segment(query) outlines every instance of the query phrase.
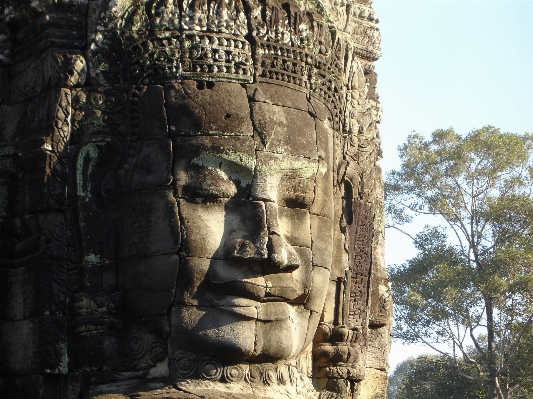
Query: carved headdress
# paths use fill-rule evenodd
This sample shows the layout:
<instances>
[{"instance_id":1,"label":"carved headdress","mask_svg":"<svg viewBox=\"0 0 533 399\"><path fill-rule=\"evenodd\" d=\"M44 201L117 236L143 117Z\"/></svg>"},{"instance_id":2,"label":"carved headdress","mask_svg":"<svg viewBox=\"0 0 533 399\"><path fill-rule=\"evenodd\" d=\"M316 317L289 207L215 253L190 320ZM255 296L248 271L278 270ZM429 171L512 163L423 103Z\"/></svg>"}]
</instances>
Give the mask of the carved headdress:
<instances>
[{"instance_id":1,"label":"carved headdress","mask_svg":"<svg viewBox=\"0 0 533 399\"><path fill-rule=\"evenodd\" d=\"M212 0L151 0L147 2L119 1L110 6L105 2L91 6L93 26L88 28L91 34L87 57L91 82L105 85L154 83L178 79L251 83L255 81L274 83L310 92L330 109L335 127L344 125L347 90L360 89L363 70L380 57L380 36L375 15L367 3L322 3L312 6L303 2L292 1L281 3L277 0L256 1ZM358 101L350 95L350 101Z\"/></svg>"}]
</instances>

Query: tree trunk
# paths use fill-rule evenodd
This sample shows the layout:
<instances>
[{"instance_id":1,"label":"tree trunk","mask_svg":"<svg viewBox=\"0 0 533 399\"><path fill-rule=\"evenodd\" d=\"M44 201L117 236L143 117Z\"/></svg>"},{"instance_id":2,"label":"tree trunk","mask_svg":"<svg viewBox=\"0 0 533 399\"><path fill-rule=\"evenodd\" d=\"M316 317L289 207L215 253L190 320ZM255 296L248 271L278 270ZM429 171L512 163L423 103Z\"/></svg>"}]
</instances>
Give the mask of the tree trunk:
<instances>
[{"instance_id":1,"label":"tree trunk","mask_svg":"<svg viewBox=\"0 0 533 399\"><path fill-rule=\"evenodd\" d=\"M489 383L489 399L503 399L501 396L501 389L499 389L499 383L496 375L497 367L496 347L495 342L493 305L492 298L485 298L485 302L487 319L487 364ZM500 395L498 395L498 391L500 391Z\"/></svg>"}]
</instances>

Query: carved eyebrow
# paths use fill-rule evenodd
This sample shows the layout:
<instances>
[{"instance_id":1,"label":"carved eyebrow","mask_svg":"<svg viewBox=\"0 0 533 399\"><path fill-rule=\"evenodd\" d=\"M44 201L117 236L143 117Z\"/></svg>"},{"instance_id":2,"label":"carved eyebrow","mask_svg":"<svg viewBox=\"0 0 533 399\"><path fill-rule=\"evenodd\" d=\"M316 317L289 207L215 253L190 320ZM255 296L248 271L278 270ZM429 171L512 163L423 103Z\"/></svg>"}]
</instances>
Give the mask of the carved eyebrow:
<instances>
[{"instance_id":1,"label":"carved eyebrow","mask_svg":"<svg viewBox=\"0 0 533 399\"><path fill-rule=\"evenodd\" d=\"M251 182L256 163L255 158L243 153L229 151L219 154L215 154L208 152L203 152L191 160L192 163L202 167L215 170L223 179L230 180L239 180L242 185L246 185Z\"/></svg>"},{"instance_id":2,"label":"carved eyebrow","mask_svg":"<svg viewBox=\"0 0 533 399\"><path fill-rule=\"evenodd\" d=\"M274 162L270 162L267 164L258 163L257 170L258 175L265 175L287 171L294 171L299 178L308 178L312 177L317 174L318 163L314 160L309 160L302 158L297 159L285 159Z\"/></svg>"}]
</instances>

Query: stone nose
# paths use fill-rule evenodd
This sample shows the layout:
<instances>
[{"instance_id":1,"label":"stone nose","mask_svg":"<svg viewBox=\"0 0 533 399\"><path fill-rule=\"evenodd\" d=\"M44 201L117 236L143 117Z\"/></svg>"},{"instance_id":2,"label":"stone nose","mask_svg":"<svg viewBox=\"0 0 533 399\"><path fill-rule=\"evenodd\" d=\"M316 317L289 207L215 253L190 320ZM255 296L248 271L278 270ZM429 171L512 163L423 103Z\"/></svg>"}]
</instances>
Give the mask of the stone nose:
<instances>
[{"instance_id":1,"label":"stone nose","mask_svg":"<svg viewBox=\"0 0 533 399\"><path fill-rule=\"evenodd\" d=\"M224 243L224 251L226 259L236 259L259 260L263 260L267 258L267 239L266 234L262 234L258 237L252 238L244 231L234 231Z\"/></svg>"},{"instance_id":2,"label":"stone nose","mask_svg":"<svg viewBox=\"0 0 533 399\"><path fill-rule=\"evenodd\" d=\"M274 233L275 234L269 234L269 238L267 247L268 249L268 262L269 266L268 268L270 273L281 271L286 272L294 270L300 266L300 260L294 249L278 234Z\"/></svg>"},{"instance_id":3,"label":"stone nose","mask_svg":"<svg viewBox=\"0 0 533 399\"><path fill-rule=\"evenodd\" d=\"M278 211L276 203L265 203L268 234L268 245L267 243L268 256L267 269L264 273L289 272L294 270L300 266L301 262L299 257L294 249L290 244L286 242L281 233L278 220Z\"/></svg>"}]
</instances>

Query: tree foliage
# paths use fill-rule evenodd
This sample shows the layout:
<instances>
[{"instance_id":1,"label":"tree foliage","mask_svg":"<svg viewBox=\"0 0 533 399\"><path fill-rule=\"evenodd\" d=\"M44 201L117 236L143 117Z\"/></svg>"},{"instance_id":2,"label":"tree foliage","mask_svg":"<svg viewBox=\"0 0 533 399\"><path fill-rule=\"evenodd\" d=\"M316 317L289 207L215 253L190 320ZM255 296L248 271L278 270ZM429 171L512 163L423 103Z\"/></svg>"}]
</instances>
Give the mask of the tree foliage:
<instances>
[{"instance_id":1,"label":"tree foliage","mask_svg":"<svg viewBox=\"0 0 533 399\"><path fill-rule=\"evenodd\" d=\"M401 170L389 172L385 185L387 213L390 219L389 227L405 230L401 225L409 222L417 215L433 215L441 221L440 225L428 226L413 238L419 254L402 265L395 266L390 273L396 305L397 337L407 342L423 342L435 348L434 343L450 344L449 356L456 359L460 356L476 369L476 373L465 373L456 365L456 371L465 377L488 384L490 399L511 397L514 386L500 386L500 382L510 371L509 367L518 356L521 337L531 328L533 309L533 171L532 164L533 136L504 133L493 127L487 126L461 137L452 129L435 131L429 140L416 133L411 134L404 145L400 146ZM467 350L468 343L473 344L474 354ZM521 382L513 379L515 385Z\"/></svg>"},{"instance_id":2,"label":"tree foliage","mask_svg":"<svg viewBox=\"0 0 533 399\"><path fill-rule=\"evenodd\" d=\"M446 356L423 355L416 358L410 358L399 364L389 378L390 384L387 393L387 399L486 399L486 389L481 383L457 376L455 367ZM471 371L469 365L460 360L459 366L462 371L466 373Z\"/></svg>"}]
</instances>

